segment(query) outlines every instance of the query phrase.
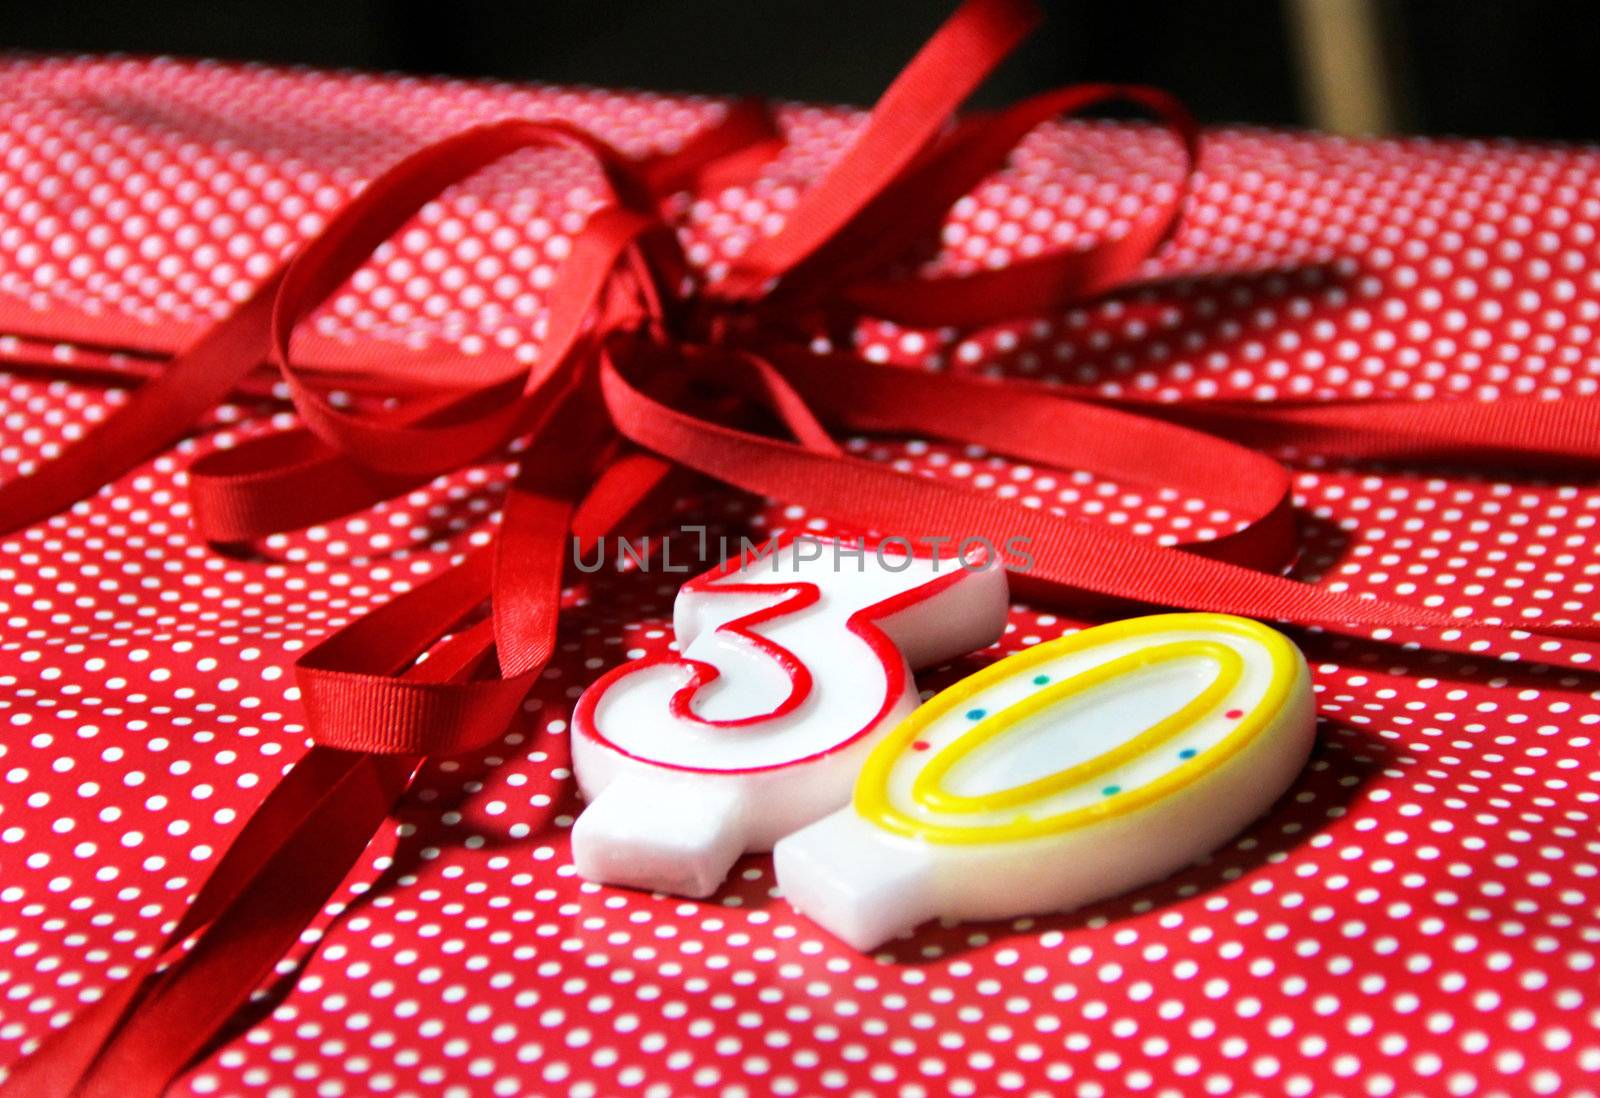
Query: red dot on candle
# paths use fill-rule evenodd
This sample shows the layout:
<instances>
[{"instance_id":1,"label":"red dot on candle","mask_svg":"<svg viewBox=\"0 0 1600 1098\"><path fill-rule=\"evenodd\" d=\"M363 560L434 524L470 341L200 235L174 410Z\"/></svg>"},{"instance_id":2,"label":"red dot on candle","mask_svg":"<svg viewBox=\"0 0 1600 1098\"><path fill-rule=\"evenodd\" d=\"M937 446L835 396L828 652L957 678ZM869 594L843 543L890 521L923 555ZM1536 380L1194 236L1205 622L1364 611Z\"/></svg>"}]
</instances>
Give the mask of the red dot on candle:
<instances>
[{"instance_id":1,"label":"red dot on candle","mask_svg":"<svg viewBox=\"0 0 1600 1098\"><path fill-rule=\"evenodd\" d=\"M917 740L912 745L913 749L920 751L925 751L931 746L927 741Z\"/></svg>"},{"instance_id":2,"label":"red dot on candle","mask_svg":"<svg viewBox=\"0 0 1600 1098\"><path fill-rule=\"evenodd\" d=\"M1242 710L1237 709L1233 709L1225 712L1225 717L1229 719L1238 719L1244 715Z\"/></svg>"}]
</instances>

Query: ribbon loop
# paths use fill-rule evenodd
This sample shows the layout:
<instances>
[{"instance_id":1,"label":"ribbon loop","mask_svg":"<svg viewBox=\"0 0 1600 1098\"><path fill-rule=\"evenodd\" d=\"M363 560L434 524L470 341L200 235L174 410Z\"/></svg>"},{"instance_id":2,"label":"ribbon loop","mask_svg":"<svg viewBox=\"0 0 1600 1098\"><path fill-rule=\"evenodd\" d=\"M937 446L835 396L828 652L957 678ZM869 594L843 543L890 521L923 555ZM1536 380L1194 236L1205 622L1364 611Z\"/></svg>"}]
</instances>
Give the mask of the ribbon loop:
<instances>
[{"instance_id":1,"label":"ribbon loop","mask_svg":"<svg viewBox=\"0 0 1600 1098\"><path fill-rule=\"evenodd\" d=\"M292 366L289 341L295 327L369 258L372 252L442 191L510 154L532 148L565 148L585 153L597 163L606 181L608 203L597 212L574 253L552 303L553 322L539 365L523 388L525 397L538 387L535 381L559 369L582 333L584 324L612 283L613 272L622 255L652 223L655 201L647 186L621 154L595 137L564 123L512 120L475 127L400 161L339 212L318 237L287 265L271 313L271 349L304 425L330 447L379 472L401 476L435 475L470 463L508 440L524 422L530 408L522 397L490 387L423 416L401 414L370 417L340 409Z\"/></svg>"}]
</instances>

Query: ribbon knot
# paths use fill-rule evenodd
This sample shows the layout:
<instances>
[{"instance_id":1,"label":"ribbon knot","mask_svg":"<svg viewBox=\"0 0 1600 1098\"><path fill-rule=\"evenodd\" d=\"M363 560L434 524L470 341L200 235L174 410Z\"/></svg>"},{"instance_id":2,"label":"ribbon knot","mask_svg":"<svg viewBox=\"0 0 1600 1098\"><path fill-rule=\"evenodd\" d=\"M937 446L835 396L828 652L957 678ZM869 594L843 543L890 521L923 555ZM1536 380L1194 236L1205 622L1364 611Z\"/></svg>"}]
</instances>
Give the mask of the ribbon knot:
<instances>
[{"instance_id":1,"label":"ribbon knot","mask_svg":"<svg viewBox=\"0 0 1600 1098\"><path fill-rule=\"evenodd\" d=\"M722 300L703 292L690 295L684 302L684 322L670 338L689 344L730 346L752 344L765 332L770 340L775 321L764 314L760 302L740 299Z\"/></svg>"}]
</instances>

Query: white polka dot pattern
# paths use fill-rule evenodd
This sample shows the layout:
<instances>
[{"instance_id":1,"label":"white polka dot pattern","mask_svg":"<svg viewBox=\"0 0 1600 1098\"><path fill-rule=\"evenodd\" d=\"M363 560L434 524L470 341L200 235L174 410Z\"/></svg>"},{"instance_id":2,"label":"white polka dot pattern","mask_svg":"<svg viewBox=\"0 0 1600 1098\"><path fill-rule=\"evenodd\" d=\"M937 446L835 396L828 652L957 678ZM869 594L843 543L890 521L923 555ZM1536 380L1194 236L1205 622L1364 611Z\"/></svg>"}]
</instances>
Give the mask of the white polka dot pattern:
<instances>
[{"instance_id":1,"label":"white polka dot pattern","mask_svg":"<svg viewBox=\"0 0 1600 1098\"><path fill-rule=\"evenodd\" d=\"M1596 682L1565 672L1301 634L1316 671L1323 725L1311 767L1271 814L1203 866L1077 915L927 929L868 958L842 948L775 898L769 859L746 858L711 902L693 903L585 885L572 874L565 834L578 805L536 794L578 692L608 666L669 644L670 582L631 570L572 592L560 654L501 743L472 757L433 762L310 938L318 948L258 1005L251 1027L175 1088L197 1095L846 1095L1457 1095L1593 1093L1599 1058ZM0 1063L22 1054L151 950L264 791L305 747L289 665L306 644L487 539L505 468L472 469L345 520L266 542L259 556L224 557L193 539L181 472L189 456L291 420L265 396L223 407L197 437L66 514L0 542ZM1147 273L1163 280L1110 301L967 338L873 324L858 335L867 359L1048 378L1151 399L1590 395L1598 385L1600 153L1465 142L1373 143L1230 130L1212 135L1184 232ZM0 65L0 362L14 364L0 395L0 474L46 458L122 399L119 390L51 379L39 367L134 372L240 296L382 166L428 139L508 114L570 118L635 153L676 144L720 109L705 100L140 60L22 60ZM1306 548L1297 575L1342 589L1513 620L1594 619L1600 491L1479 470L1351 469L1296 455ZM321 312L314 328L329 344L370 339L461 353L536 350L542 299L595 197L581 165L555 155L520 158L434 204ZM1012 167L952 210L934 266L969 270L1122 231L1174 177L1168 141L1139 127L1049 126L1030 138ZM927 443L857 439L851 447L880 461L1168 539L1231 527L1208 503ZM852 131L850 111L786 108L792 148L759 183L698 199L685 209L690 259L712 272L767 230ZM681 501L682 518L730 528L828 527L802 510L714 493ZM925 687L1080 623L1020 605L999 648L927 677Z\"/></svg>"}]
</instances>

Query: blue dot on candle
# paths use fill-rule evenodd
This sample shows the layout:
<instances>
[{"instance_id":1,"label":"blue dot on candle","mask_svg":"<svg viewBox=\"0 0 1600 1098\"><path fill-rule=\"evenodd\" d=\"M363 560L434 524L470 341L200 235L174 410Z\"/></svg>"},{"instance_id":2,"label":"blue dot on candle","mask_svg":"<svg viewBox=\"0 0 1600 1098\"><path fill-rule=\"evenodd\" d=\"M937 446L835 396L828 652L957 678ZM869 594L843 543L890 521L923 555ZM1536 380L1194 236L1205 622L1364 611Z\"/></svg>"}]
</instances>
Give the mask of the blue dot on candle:
<instances>
[{"instance_id":1,"label":"blue dot on candle","mask_svg":"<svg viewBox=\"0 0 1600 1098\"><path fill-rule=\"evenodd\" d=\"M1178 753L1181 759L1189 759L1194 757L1197 753L1196 749L1192 748L1185 748Z\"/></svg>"},{"instance_id":2,"label":"blue dot on candle","mask_svg":"<svg viewBox=\"0 0 1600 1098\"><path fill-rule=\"evenodd\" d=\"M975 708L968 711L965 715L967 719L975 721L980 720L986 715L986 710L981 708Z\"/></svg>"},{"instance_id":3,"label":"blue dot on candle","mask_svg":"<svg viewBox=\"0 0 1600 1098\"><path fill-rule=\"evenodd\" d=\"M1111 785L1104 788L1101 792L1106 796L1111 796L1121 792L1121 787L1117 785Z\"/></svg>"},{"instance_id":4,"label":"blue dot on candle","mask_svg":"<svg viewBox=\"0 0 1600 1098\"><path fill-rule=\"evenodd\" d=\"M1050 676L1042 674L1034 677L1033 682L1036 685L1046 685L1050 680Z\"/></svg>"}]
</instances>

